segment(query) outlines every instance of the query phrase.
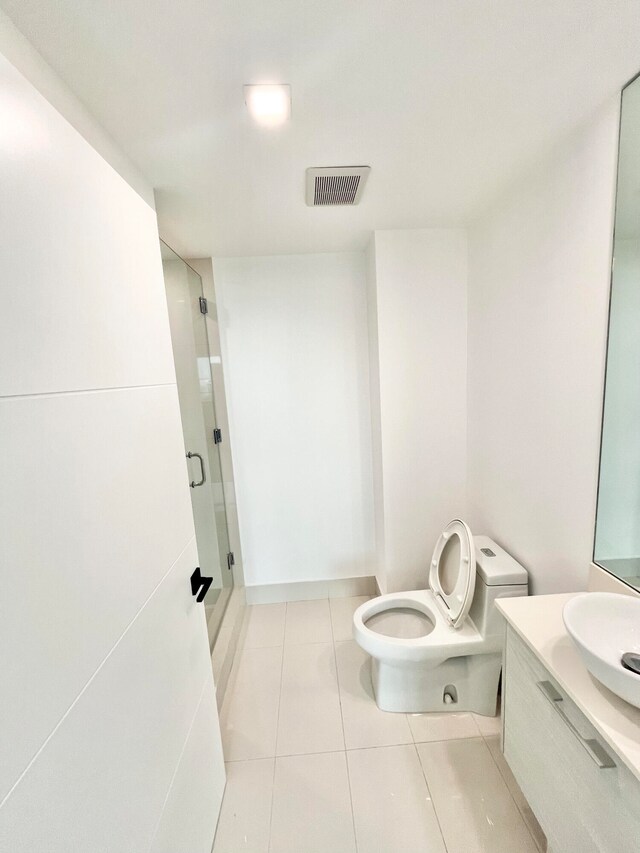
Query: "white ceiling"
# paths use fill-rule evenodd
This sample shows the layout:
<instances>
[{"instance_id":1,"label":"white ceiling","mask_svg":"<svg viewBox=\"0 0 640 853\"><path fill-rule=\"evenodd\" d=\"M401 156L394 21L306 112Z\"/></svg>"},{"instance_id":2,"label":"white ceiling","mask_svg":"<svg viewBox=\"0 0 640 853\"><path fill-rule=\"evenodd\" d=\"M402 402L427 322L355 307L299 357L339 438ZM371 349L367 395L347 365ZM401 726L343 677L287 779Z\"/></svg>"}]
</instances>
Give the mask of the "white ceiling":
<instances>
[{"instance_id":1,"label":"white ceiling","mask_svg":"<svg viewBox=\"0 0 640 853\"><path fill-rule=\"evenodd\" d=\"M372 229L466 224L512 179L615 92L640 68L640 2L636 0L287 0L9 0L0 0L1 6L157 189L161 229L189 256L291 253L361 249ZM307 208L304 199L304 171L307 166L370 165L372 170L361 205L354 208ZM265 130L251 123L243 103L243 83L283 81L292 85L293 116L285 128Z\"/></svg>"}]
</instances>

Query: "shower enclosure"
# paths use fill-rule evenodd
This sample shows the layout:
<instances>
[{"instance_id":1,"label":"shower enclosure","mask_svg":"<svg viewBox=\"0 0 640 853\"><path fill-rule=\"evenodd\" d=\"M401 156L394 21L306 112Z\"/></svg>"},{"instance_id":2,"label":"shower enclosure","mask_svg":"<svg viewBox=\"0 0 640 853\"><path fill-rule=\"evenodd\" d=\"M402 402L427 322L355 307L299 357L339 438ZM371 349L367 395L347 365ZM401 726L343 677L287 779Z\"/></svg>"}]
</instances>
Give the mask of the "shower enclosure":
<instances>
[{"instance_id":1,"label":"shower enclosure","mask_svg":"<svg viewBox=\"0 0 640 853\"><path fill-rule=\"evenodd\" d=\"M217 335L211 333L217 320L215 304L206 301L201 276L162 241L161 250L180 407L200 569L202 576L214 578L204 599L211 648L215 640L233 584L234 556L230 548L228 517L220 450L221 442L229 438L223 435L216 416L216 403L214 391L214 371L222 371Z\"/></svg>"}]
</instances>

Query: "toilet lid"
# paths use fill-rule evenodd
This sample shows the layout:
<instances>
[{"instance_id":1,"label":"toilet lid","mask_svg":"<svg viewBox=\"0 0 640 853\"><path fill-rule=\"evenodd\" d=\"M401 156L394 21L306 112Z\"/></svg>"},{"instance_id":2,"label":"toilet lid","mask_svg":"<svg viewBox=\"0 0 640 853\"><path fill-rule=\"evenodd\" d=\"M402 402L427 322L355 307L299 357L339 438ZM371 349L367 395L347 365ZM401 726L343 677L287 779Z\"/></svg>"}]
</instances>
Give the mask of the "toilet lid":
<instances>
[{"instance_id":1,"label":"toilet lid","mask_svg":"<svg viewBox=\"0 0 640 853\"><path fill-rule=\"evenodd\" d=\"M475 588L476 566L473 536L468 526L462 520L454 519L445 527L436 544L430 566L429 585L435 596L438 605L452 627L459 627L468 614L472 603Z\"/></svg>"}]
</instances>

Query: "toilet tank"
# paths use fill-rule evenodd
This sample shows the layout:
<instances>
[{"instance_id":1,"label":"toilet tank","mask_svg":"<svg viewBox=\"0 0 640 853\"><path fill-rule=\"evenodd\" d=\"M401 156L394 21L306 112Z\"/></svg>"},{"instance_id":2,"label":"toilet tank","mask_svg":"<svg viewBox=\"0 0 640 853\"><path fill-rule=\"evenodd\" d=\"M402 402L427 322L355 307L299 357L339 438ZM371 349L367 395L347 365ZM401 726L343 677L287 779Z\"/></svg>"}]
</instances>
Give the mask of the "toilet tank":
<instances>
[{"instance_id":1,"label":"toilet tank","mask_svg":"<svg viewBox=\"0 0 640 853\"><path fill-rule=\"evenodd\" d=\"M474 535L476 563L476 580L474 597L469 615L475 626L484 637L504 632L504 621L493 604L497 598L506 597L524 596L528 595L528 574L525 568L488 536Z\"/></svg>"}]
</instances>

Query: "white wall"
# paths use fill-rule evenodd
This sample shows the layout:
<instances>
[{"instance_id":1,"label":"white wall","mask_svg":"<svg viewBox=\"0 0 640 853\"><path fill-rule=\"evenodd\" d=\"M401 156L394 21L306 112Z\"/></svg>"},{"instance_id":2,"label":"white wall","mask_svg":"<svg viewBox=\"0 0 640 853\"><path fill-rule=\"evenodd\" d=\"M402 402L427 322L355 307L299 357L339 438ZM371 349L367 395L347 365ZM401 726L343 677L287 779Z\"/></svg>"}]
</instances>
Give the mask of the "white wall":
<instances>
[{"instance_id":1,"label":"white wall","mask_svg":"<svg viewBox=\"0 0 640 853\"><path fill-rule=\"evenodd\" d=\"M243 540L250 584L366 574L374 561L380 588L390 591L424 586L430 554L441 528L452 516L465 515L476 532L491 535L527 567L536 593L585 588L592 555L607 317L618 116L618 102L611 102L469 229L469 261L464 230L377 231L364 259L367 276L367 306L361 304L362 259L357 258L358 300L337 271L349 256L313 256L223 260L214 263L221 305ZM345 507L360 517L358 540L345 535ZM325 419L336 410L344 413L340 443L325 441L337 425ZM362 315L367 314L370 353L362 355ZM333 486L345 503L328 511ZM333 464L339 459L360 461L357 471ZM309 381L341 375L341 384ZM326 450L323 465L316 455L319 446ZM350 356L337 355L350 340ZM371 469L365 459L369 445L373 454ZM375 495L371 514L367 489ZM291 550L282 555L281 543L288 542ZM314 308L320 293L328 300ZM347 313L339 300L350 299Z\"/></svg>"},{"instance_id":2,"label":"white wall","mask_svg":"<svg viewBox=\"0 0 640 853\"><path fill-rule=\"evenodd\" d=\"M615 259L611 306L606 387L606 404L603 426L602 459L596 546L595 554L600 559L640 557L640 443L638 439L640 420L640 336L638 326L640 311L640 240L628 238L615 240Z\"/></svg>"},{"instance_id":3,"label":"white wall","mask_svg":"<svg viewBox=\"0 0 640 853\"><path fill-rule=\"evenodd\" d=\"M368 348L364 256L360 253L213 259L223 353L246 586L297 581L335 579L373 574L375 550L371 478L371 429L368 372Z\"/></svg>"},{"instance_id":4,"label":"white wall","mask_svg":"<svg viewBox=\"0 0 640 853\"><path fill-rule=\"evenodd\" d=\"M467 249L465 232L460 229L426 229L402 231L376 231L368 254L370 343L372 362L375 489L379 587L385 592L426 586L431 555L440 532L451 518L464 516L466 500L466 301Z\"/></svg>"},{"instance_id":5,"label":"white wall","mask_svg":"<svg viewBox=\"0 0 640 853\"><path fill-rule=\"evenodd\" d=\"M0 849L14 853L119 850L162 851L188 822L193 853L210 851L224 775L204 614L191 595L189 579L197 558L154 211L5 58L0 55L0 207L2 308L0 315L0 561L3 570L0 603L0 681L2 685L0 732ZM192 771L190 730L200 737L202 720L211 721L210 737L197 746L208 754L209 772L197 775ZM190 811L177 817L174 806L187 790Z\"/></svg>"},{"instance_id":6,"label":"white wall","mask_svg":"<svg viewBox=\"0 0 640 853\"><path fill-rule=\"evenodd\" d=\"M608 300L618 117L618 102L606 105L589 125L564 143L542 166L471 229L469 259L469 502L472 529L492 536L529 570L535 594L585 588L592 554Z\"/></svg>"}]
</instances>

